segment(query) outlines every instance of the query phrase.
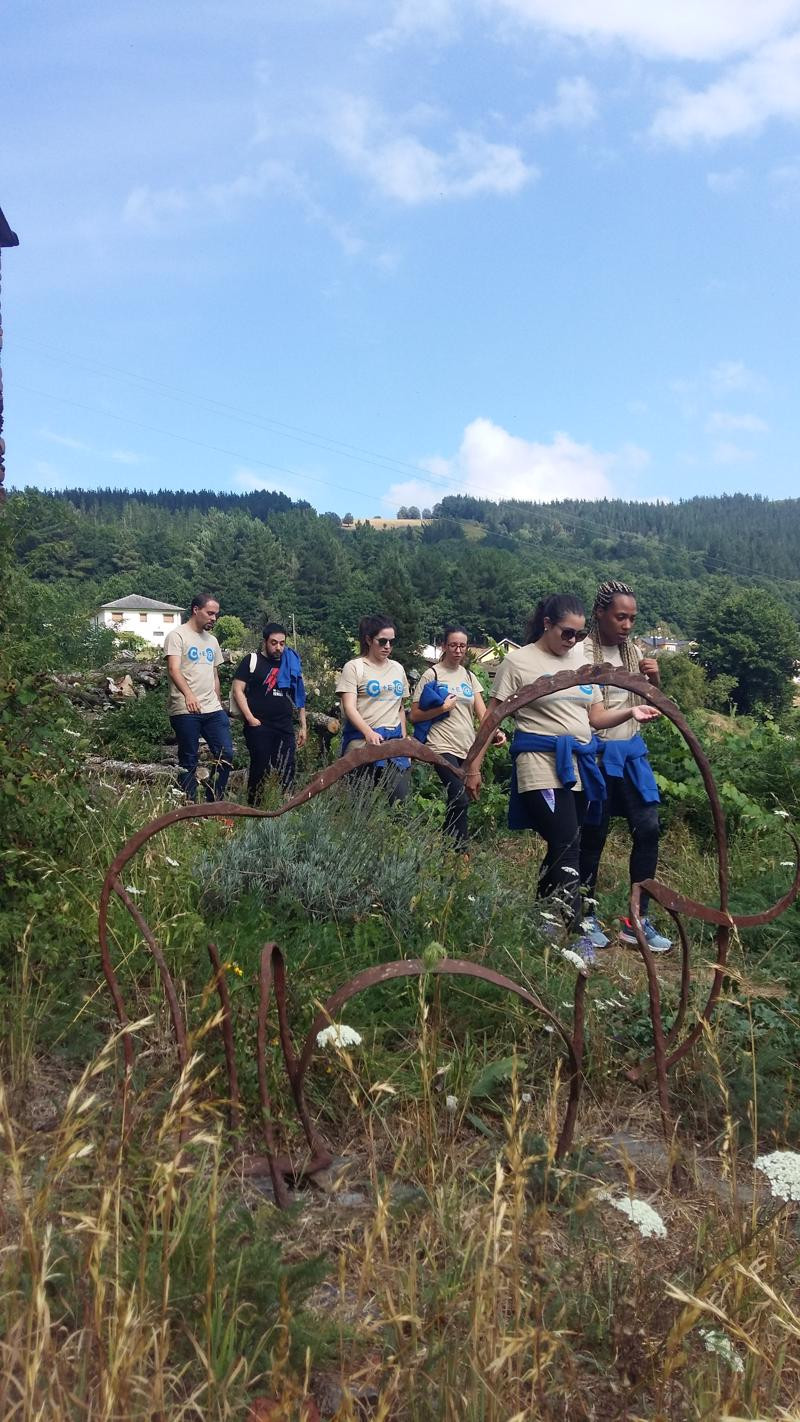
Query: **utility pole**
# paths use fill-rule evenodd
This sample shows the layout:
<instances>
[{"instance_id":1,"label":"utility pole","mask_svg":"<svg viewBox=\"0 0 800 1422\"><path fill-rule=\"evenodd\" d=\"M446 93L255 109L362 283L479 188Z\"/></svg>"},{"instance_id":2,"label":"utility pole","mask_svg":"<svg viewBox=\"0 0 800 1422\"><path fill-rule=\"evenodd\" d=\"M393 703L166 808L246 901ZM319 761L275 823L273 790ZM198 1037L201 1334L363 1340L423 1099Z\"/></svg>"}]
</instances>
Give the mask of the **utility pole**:
<instances>
[{"instance_id":1,"label":"utility pole","mask_svg":"<svg viewBox=\"0 0 800 1422\"><path fill-rule=\"evenodd\" d=\"M4 485L5 473L5 443L3 437L3 418L4 408L3 397L2 368L0 364L0 504L5 500L5 489ZM19 246L19 240L17 236L10 228L1 209L0 212L0 248ZM3 337L2 326L2 313L0 309L0 358L2 354ZM0 267L0 286L2 272Z\"/></svg>"}]
</instances>

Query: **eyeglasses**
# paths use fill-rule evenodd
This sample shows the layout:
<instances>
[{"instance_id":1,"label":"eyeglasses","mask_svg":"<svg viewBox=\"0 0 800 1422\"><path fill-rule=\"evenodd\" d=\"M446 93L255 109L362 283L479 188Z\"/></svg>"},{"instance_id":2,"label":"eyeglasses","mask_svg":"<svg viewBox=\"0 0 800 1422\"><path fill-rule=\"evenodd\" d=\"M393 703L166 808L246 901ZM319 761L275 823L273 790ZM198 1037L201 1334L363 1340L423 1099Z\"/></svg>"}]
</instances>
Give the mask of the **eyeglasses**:
<instances>
[{"instance_id":1,"label":"eyeglasses","mask_svg":"<svg viewBox=\"0 0 800 1422\"><path fill-rule=\"evenodd\" d=\"M447 642L447 650L454 651L466 651L468 643L457 643Z\"/></svg>"},{"instance_id":2,"label":"eyeglasses","mask_svg":"<svg viewBox=\"0 0 800 1422\"><path fill-rule=\"evenodd\" d=\"M572 628L568 628L560 627L556 624L560 633L561 640L566 643L573 642L581 642L588 636L588 629L577 630Z\"/></svg>"},{"instance_id":3,"label":"eyeglasses","mask_svg":"<svg viewBox=\"0 0 800 1422\"><path fill-rule=\"evenodd\" d=\"M389 647L393 646L396 639L394 638L382 637L378 637L374 639L381 647Z\"/></svg>"}]
</instances>

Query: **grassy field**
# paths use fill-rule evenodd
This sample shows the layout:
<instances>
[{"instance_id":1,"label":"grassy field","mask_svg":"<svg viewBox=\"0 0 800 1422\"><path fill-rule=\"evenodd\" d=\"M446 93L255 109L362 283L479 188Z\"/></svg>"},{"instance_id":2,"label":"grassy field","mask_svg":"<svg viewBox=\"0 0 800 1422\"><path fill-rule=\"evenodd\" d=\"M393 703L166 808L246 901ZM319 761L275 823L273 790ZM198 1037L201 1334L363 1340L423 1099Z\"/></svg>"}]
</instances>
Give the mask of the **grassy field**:
<instances>
[{"instance_id":1,"label":"grassy field","mask_svg":"<svg viewBox=\"0 0 800 1422\"><path fill-rule=\"evenodd\" d=\"M704 1040L669 1077L674 1136L664 1143L654 1094L625 1076L651 1043L645 976L637 953L614 946L587 982L585 1082L573 1152L554 1160L566 1085L557 1035L525 1005L476 982L432 978L377 987L349 1004L342 1018L362 1036L359 1046L318 1051L307 1082L314 1119L337 1157L329 1172L295 1190L289 1212L276 1210L265 1165L257 1085L257 973L261 945L276 938L288 957L292 1027L300 1041L320 1002L359 968L401 956L460 956L499 970L531 989L568 1027L576 978L534 897L538 847L493 825L490 797L469 862L459 862L441 845L441 804L423 774L405 817L364 796L332 793L275 822L184 822L150 843L124 873L124 884L152 927L174 975L189 1034L187 1067L180 1073L158 973L137 928L118 906L111 915L112 944L137 1048L130 1130L121 1132L122 1043L96 950L96 903L106 867L127 836L174 798L55 767L50 759L32 779L43 828L19 821L13 870L21 890L7 916L8 978L0 1116L3 1138L0 1416L12 1418L396 1418L400 1422L507 1422L511 1419L757 1419L782 1422L800 1415L797 1207L774 1196L755 1156L798 1143L798 910L736 942L720 1008ZM782 819L744 819L731 844L735 907L753 911L778 897L792 877ZM714 848L700 822L670 813L661 877L708 904L716 901ZM229 1128L219 1015L205 947L213 939L227 968L243 1109L238 1129ZM265 1063L282 1149L302 1152L272 1021ZM625 908L627 837L615 830L604 861L599 903L608 923ZM691 924L695 976L690 1021L709 987L710 933ZM679 964L674 956L657 964L668 1017L677 999Z\"/></svg>"}]
</instances>

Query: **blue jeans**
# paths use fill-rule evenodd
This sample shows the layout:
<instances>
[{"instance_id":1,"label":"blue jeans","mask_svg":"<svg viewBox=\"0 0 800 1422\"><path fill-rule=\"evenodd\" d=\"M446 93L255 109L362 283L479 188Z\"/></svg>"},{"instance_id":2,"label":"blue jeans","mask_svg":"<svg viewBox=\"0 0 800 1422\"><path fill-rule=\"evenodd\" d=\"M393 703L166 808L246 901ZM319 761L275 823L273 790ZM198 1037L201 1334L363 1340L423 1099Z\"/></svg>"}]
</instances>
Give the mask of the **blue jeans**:
<instances>
[{"instance_id":1,"label":"blue jeans","mask_svg":"<svg viewBox=\"0 0 800 1422\"><path fill-rule=\"evenodd\" d=\"M181 772L178 778L179 785L191 801L196 801L198 785L197 774L199 743L202 736L216 762L209 778L204 783L204 798L210 802L224 799L225 790L233 762L233 745L229 718L226 711L220 710L209 713L188 713L171 716L170 721L178 741L178 759Z\"/></svg>"}]
</instances>

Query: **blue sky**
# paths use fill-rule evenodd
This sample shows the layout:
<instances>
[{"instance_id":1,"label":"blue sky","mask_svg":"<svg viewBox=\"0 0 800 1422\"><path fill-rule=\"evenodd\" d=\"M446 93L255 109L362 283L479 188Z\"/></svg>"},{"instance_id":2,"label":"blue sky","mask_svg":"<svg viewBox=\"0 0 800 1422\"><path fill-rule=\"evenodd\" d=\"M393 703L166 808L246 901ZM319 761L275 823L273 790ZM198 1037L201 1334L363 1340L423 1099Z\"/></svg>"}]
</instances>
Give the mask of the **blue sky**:
<instances>
[{"instance_id":1,"label":"blue sky","mask_svg":"<svg viewBox=\"0 0 800 1422\"><path fill-rule=\"evenodd\" d=\"M669 8L631 0L235 0L176 3L82 0L61 8L32 0L5 12L0 202L22 245L2 255L8 486L280 488L323 509L369 517L457 492L530 498L614 496L669 499L738 490L795 496L799 437L800 0L674 0Z\"/></svg>"}]
</instances>

